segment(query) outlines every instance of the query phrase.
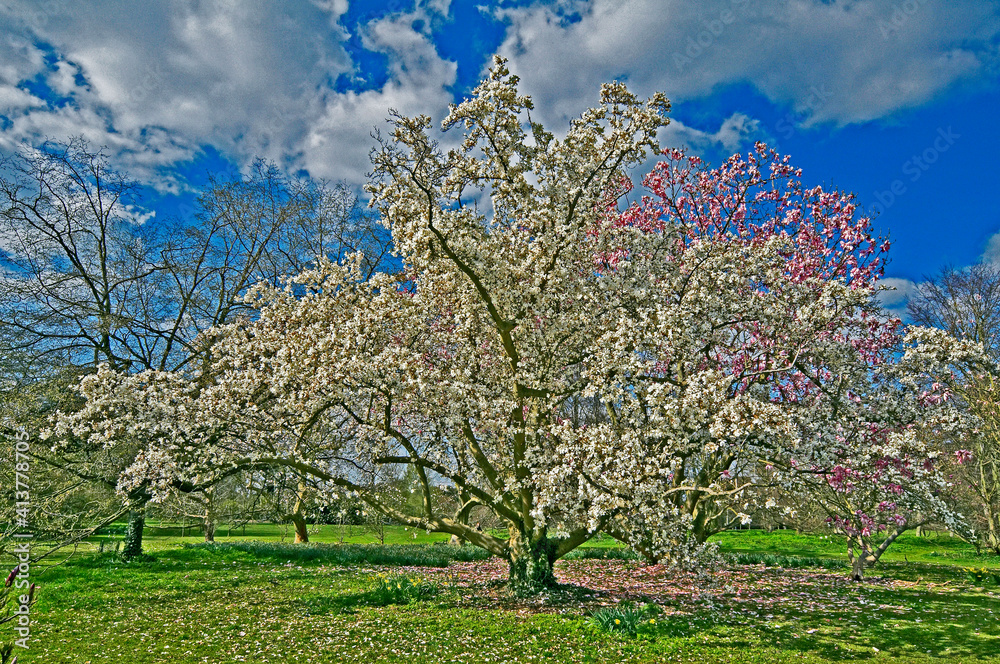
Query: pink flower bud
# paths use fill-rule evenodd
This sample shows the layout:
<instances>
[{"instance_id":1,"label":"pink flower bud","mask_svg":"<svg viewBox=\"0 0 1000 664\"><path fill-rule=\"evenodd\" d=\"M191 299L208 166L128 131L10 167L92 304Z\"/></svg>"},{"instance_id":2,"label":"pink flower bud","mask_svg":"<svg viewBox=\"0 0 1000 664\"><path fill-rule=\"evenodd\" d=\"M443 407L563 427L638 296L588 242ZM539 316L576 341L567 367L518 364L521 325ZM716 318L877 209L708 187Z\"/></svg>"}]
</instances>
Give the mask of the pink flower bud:
<instances>
[{"instance_id":1,"label":"pink flower bud","mask_svg":"<svg viewBox=\"0 0 1000 664\"><path fill-rule=\"evenodd\" d=\"M15 565L8 576L5 582L5 587L10 588L14 580L18 573L19 569L19 565Z\"/></svg>"}]
</instances>

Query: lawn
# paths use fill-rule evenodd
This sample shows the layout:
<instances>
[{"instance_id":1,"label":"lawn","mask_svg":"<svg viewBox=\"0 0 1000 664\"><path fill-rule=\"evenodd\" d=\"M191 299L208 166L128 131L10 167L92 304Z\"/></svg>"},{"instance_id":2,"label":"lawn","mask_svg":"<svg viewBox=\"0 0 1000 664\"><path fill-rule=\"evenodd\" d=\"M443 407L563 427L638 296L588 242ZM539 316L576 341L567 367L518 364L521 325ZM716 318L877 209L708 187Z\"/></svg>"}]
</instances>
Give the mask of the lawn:
<instances>
[{"instance_id":1,"label":"lawn","mask_svg":"<svg viewBox=\"0 0 1000 664\"><path fill-rule=\"evenodd\" d=\"M557 575L564 585L544 597L522 600L508 596L500 583L506 574L504 562L443 545L377 547L282 544L275 532L260 532L261 543L179 546L173 533L156 534L149 543L156 561L123 564L111 553L75 557L33 575L41 587L40 601L33 610L31 645L21 662L369 662L373 661L460 662L830 662L848 660L880 662L1000 662L1000 587L975 585L961 568L965 565L1000 567L996 558L976 559L971 548L945 536L902 539L895 557L860 585L845 580L845 568L785 568L731 562L707 576L678 575L633 560L577 558L558 562ZM838 541L783 532L741 531L717 537L724 551L765 556L769 553L797 556L800 563L844 557ZM605 609L625 606L642 615L636 635L604 631L591 616ZM414 541L410 530L392 534L400 541Z\"/></svg>"},{"instance_id":2,"label":"lawn","mask_svg":"<svg viewBox=\"0 0 1000 664\"><path fill-rule=\"evenodd\" d=\"M219 525L215 535L216 542L254 541L285 542L291 543L294 539L294 530L287 524L254 523L242 526ZM170 548L179 544L202 542L204 538L199 528L194 526L183 526L171 523L147 522L144 534L144 549L155 550ZM308 531L311 542L329 544L375 544L380 542L372 529L358 525L323 525L309 525ZM385 545L448 543L449 535L401 526L385 526ZM103 530L101 534L88 540L88 544L111 543L121 540L127 525L123 522L118 522ZM602 536L590 541L584 546L621 546L619 542L609 537ZM506 538L506 530L493 530L492 534Z\"/></svg>"},{"instance_id":3,"label":"lawn","mask_svg":"<svg viewBox=\"0 0 1000 664\"><path fill-rule=\"evenodd\" d=\"M769 533L763 530L735 530L717 534L712 538L723 551L738 552L763 552L797 556L838 558L846 560L846 538L835 534L821 535L799 535L791 530L780 530ZM944 533L928 533L918 538L912 531L904 534L886 550L883 559L888 562L913 562L954 564L968 566L1000 567L1000 556L978 556L974 547L958 538Z\"/></svg>"}]
</instances>

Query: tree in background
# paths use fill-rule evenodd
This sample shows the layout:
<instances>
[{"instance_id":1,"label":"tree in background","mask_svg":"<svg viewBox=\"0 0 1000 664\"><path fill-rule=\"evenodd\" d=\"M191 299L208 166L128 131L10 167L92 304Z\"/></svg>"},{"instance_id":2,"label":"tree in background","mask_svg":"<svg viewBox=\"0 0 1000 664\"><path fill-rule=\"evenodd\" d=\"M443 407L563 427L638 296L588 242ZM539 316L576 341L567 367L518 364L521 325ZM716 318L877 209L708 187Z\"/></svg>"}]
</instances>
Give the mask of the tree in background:
<instances>
[{"instance_id":1,"label":"tree in background","mask_svg":"<svg viewBox=\"0 0 1000 664\"><path fill-rule=\"evenodd\" d=\"M220 526L225 523L231 531L233 527L238 527L256 519L266 518L265 513L260 508L261 495L265 490L256 491L252 483L242 476L234 475L197 492L178 492L169 500L157 505L155 512L161 520L180 521L185 524L194 521L203 533L205 541L213 542Z\"/></svg>"},{"instance_id":2,"label":"tree in background","mask_svg":"<svg viewBox=\"0 0 1000 664\"><path fill-rule=\"evenodd\" d=\"M148 370L196 372L212 342L203 332L248 312L242 298L253 283L278 283L285 275L297 273L321 257L338 257L348 251L366 250L369 271L385 257L387 243L364 214L358 212L356 198L344 187L284 177L277 169L258 160L247 173L228 180L213 180L199 199L194 218L164 224L147 221L140 206L137 184L111 166L108 157L79 138L67 143L49 142L36 149L28 148L0 163L0 226L3 232L4 279L0 284L0 337L6 381L20 389L30 384L50 384L66 373L92 372L99 364L125 374ZM123 471L130 466L147 441L125 438L97 446L79 440L39 455L41 459L67 476L100 484L114 492ZM140 554L145 506L151 494L138 485L123 496L130 512L125 555ZM32 408L41 413L52 405L42 398Z\"/></svg>"},{"instance_id":3,"label":"tree in background","mask_svg":"<svg viewBox=\"0 0 1000 664\"><path fill-rule=\"evenodd\" d=\"M915 323L940 328L956 338L978 344L981 352L964 354L953 363L942 367L938 379L944 381L978 420L978 429L953 448L951 469L955 476L955 496L975 536L975 543L1000 553L1000 264L981 263L961 270L949 268L921 284L908 303L908 313Z\"/></svg>"}]
</instances>

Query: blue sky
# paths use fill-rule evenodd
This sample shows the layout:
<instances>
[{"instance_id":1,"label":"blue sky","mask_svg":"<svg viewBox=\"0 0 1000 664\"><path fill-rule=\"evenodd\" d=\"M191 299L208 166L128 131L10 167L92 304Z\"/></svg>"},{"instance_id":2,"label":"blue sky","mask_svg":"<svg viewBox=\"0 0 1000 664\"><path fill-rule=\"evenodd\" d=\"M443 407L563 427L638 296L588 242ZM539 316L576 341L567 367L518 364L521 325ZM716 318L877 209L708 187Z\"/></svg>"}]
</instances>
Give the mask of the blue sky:
<instances>
[{"instance_id":1,"label":"blue sky","mask_svg":"<svg viewBox=\"0 0 1000 664\"><path fill-rule=\"evenodd\" d=\"M208 170L240 168L259 154L290 170L361 186L367 170L372 131L392 107L408 115L425 112L438 120L477 83L494 53L503 54L536 104L536 116L556 131L596 100L600 82L621 79L642 95L662 89L673 102L672 123L661 135L663 145L689 147L714 163L760 139L791 155L808 182L852 191L894 241L886 280L900 289L885 300L897 308L912 285L948 265L957 267L1000 256L1000 199L996 196L1000 147L1000 0L569 0L494 2L463 0L289 0L283 3L227 0L93 1L7 0L0 13L0 152L48 139L81 136L107 148L121 167L149 185L145 202L160 219L178 211Z\"/></svg>"}]
</instances>

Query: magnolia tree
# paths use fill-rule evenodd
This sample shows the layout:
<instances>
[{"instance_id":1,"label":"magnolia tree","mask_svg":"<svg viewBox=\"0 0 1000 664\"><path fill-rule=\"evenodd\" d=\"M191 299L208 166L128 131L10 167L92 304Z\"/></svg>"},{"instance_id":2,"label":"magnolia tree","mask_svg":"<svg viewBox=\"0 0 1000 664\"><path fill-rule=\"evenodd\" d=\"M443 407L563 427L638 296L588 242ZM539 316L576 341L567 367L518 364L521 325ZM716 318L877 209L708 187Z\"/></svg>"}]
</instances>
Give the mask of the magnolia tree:
<instances>
[{"instance_id":1,"label":"magnolia tree","mask_svg":"<svg viewBox=\"0 0 1000 664\"><path fill-rule=\"evenodd\" d=\"M789 478L787 499L799 506L820 510L830 528L846 536L852 579L861 580L865 569L876 564L890 545L905 531L931 522L944 524L949 530L968 536L965 521L948 506L956 487L946 472L951 460L945 450L957 450L975 423L944 383L937 382L942 353L955 357L965 344L927 328L913 328L896 346L885 349L902 359L875 363L868 371L869 390L859 394L853 386L845 391L845 417L828 423L829 447L808 452L792 451L782 469L766 468L774 479ZM959 449L956 455L960 462L967 453Z\"/></svg>"},{"instance_id":2,"label":"magnolia tree","mask_svg":"<svg viewBox=\"0 0 1000 664\"><path fill-rule=\"evenodd\" d=\"M956 523L938 495L945 486L938 457L939 442L968 428L922 358L949 337L918 331L904 340L899 319L887 318L873 300L889 243L872 235L870 220L858 214L851 195L804 188L788 161L759 143L752 154L732 157L716 170L674 149L643 179L647 194L620 214L608 214L623 244L599 257L598 272L608 281L624 277L631 286L616 294L622 312L613 333L598 342L601 372L592 374L588 391L599 394L604 418L559 433L565 441L575 438L583 444L572 450L580 476L624 504L609 528L625 527L624 538L652 559L676 550L687 533L700 542L734 516L747 523L749 502L769 487L797 496L798 502L822 503L833 523L849 534L860 565L873 563L899 533L927 518ZM875 514L895 525L892 536L870 545ZM664 514L688 526L665 543ZM607 454L628 439L628 454Z\"/></svg>"},{"instance_id":3,"label":"magnolia tree","mask_svg":"<svg viewBox=\"0 0 1000 664\"><path fill-rule=\"evenodd\" d=\"M360 255L337 264L325 261L290 280L284 289L261 285L249 296L260 317L214 330L210 356L194 380L164 371L127 377L105 368L81 383L87 406L59 420L50 432L54 440L145 440L145 446L119 487L149 486L158 495L246 469L282 467L336 492L347 492L405 525L454 535L509 560L512 589L529 593L553 582L553 562L603 530L611 531L654 558L692 556L719 508L762 479L761 462L772 464L767 480L794 483L803 467L821 476L870 439L857 433L856 420L885 419L877 436L890 437L900 450L916 442L911 425L927 415L906 391L879 384L877 367L893 364L896 324L882 321L872 300L885 248L846 195L801 187L798 172L763 146L714 170L674 150L644 180L650 194L623 210L620 202L630 189L627 171L659 148L654 138L670 106L661 95L642 102L620 84L604 85L599 106L584 113L560 139L530 120L531 104L499 58L472 98L452 108L443 128L462 130L461 142L445 153L429 135L430 119L392 116L392 131L373 152L372 202L390 230L403 273L365 275ZM422 499L410 510L381 501L375 488L407 466L415 472ZM469 524L473 509L491 511L508 529L504 538ZM439 485L460 500L440 500Z\"/></svg>"}]
</instances>

